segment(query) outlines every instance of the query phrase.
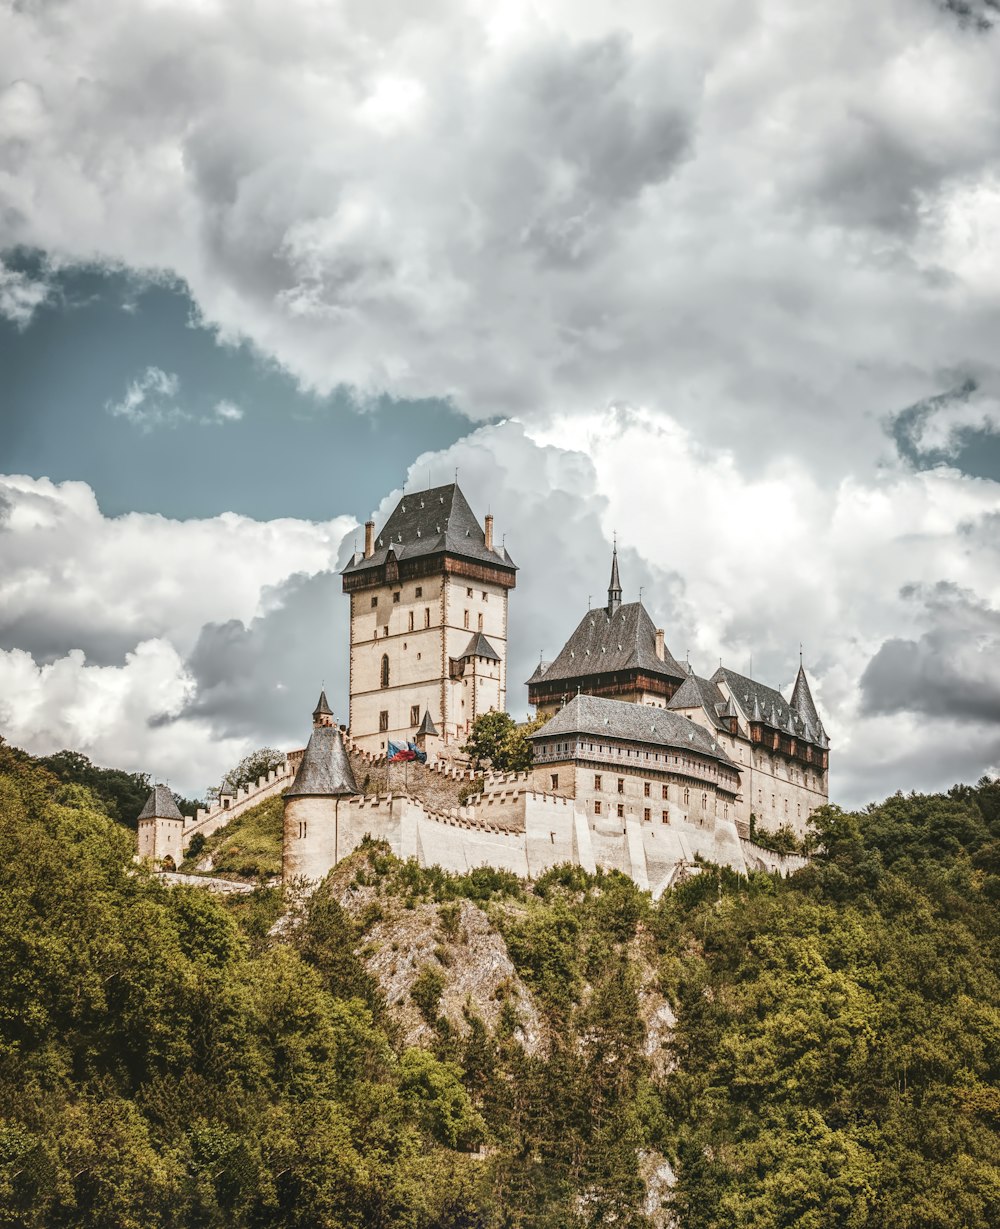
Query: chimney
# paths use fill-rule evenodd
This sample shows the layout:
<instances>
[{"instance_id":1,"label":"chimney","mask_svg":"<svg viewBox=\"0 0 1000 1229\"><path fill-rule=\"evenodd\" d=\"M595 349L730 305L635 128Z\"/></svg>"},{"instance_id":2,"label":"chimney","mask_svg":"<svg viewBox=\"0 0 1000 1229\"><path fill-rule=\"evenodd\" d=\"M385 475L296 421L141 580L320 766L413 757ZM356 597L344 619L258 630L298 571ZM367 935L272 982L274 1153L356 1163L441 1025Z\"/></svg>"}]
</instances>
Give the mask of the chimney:
<instances>
[{"instance_id":1,"label":"chimney","mask_svg":"<svg viewBox=\"0 0 1000 1229\"><path fill-rule=\"evenodd\" d=\"M656 657L661 661L665 660L664 637L664 629L658 627L655 634L655 649Z\"/></svg>"},{"instance_id":2,"label":"chimney","mask_svg":"<svg viewBox=\"0 0 1000 1229\"><path fill-rule=\"evenodd\" d=\"M373 520L369 520L365 522L365 541L364 558L370 558L374 552L374 532L375 524Z\"/></svg>"},{"instance_id":3,"label":"chimney","mask_svg":"<svg viewBox=\"0 0 1000 1229\"><path fill-rule=\"evenodd\" d=\"M485 545L488 550L493 551L493 529L494 519L492 514L488 513L485 518Z\"/></svg>"}]
</instances>

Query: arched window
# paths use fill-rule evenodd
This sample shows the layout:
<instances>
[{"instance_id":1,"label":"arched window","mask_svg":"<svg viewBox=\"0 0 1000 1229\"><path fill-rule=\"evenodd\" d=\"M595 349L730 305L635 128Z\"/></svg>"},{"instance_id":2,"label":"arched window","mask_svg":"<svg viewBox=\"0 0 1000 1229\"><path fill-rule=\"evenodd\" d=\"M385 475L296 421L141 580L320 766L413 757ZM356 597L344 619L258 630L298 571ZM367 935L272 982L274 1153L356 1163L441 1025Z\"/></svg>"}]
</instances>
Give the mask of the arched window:
<instances>
[{"instance_id":1,"label":"arched window","mask_svg":"<svg viewBox=\"0 0 1000 1229\"><path fill-rule=\"evenodd\" d=\"M387 688L389 685L390 674L389 669L389 663L388 654L383 654L381 662L381 669L380 684L382 688Z\"/></svg>"}]
</instances>

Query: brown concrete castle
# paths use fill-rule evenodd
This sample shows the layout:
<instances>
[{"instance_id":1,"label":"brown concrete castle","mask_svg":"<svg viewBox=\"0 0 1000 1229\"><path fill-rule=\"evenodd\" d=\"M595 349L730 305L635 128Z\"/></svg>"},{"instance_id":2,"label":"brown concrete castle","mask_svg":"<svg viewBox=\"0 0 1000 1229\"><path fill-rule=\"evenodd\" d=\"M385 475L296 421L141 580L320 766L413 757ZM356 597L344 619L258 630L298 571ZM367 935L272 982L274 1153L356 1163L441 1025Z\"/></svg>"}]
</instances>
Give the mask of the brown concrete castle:
<instances>
[{"instance_id":1,"label":"brown concrete castle","mask_svg":"<svg viewBox=\"0 0 1000 1229\"><path fill-rule=\"evenodd\" d=\"M398 855L459 871L490 864L532 878L560 861L619 869L656 894L701 858L739 869L788 869L802 860L771 854L751 840L753 828L805 831L810 813L827 800L829 742L801 665L790 697L721 666L709 679L678 663L642 602L624 603L615 549L606 607L586 612L553 662L540 664L527 684L529 701L548 721L532 735L535 761L530 772L509 776L485 775L480 794L458 802L474 778L461 750L478 715L505 708L507 689L507 602L517 571L507 551L494 543L492 516L481 526L456 483L403 497L382 528L366 523L364 553L351 558L341 577L351 604L349 725L337 726L324 692L314 711L312 735L304 752L291 753L286 767L224 806L242 809L257 798L284 791L283 876L286 882L319 880L368 834L387 840ZM154 790L140 826L140 852L157 862L176 853L196 829L209 830L228 821L221 805L185 823ZM395 746L412 762L398 765L386 761Z\"/></svg>"}]
</instances>

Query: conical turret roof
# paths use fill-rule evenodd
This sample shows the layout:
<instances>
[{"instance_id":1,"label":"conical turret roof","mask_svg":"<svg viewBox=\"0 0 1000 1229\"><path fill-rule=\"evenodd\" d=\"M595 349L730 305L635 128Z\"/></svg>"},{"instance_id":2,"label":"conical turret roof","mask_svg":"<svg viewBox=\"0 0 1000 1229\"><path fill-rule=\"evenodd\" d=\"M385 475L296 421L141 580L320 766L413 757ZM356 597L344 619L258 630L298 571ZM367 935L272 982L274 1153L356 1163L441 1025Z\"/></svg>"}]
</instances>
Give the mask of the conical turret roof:
<instances>
[{"instance_id":1,"label":"conical turret roof","mask_svg":"<svg viewBox=\"0 0 1000 1229\"><path fill-rule=\"evenodd\" d=\"M820 725L819 716L813 700L804 669L804 665L800 664L790 701L790 705L800 716L808 721L814 727Z\"/></svg>"},{"instance_id":2,"label":"conical turret roof","mask_svg":"<svg viewBox=\"0 0 1000 1229\"><path fill-rule=\"evenodd\" d=\"M417 731L417 735L432 736L437 736L437 731L428 709L425 709L423 717L420 726Z\"/></svg>"},{"instance_id":3,"label":"conical turret roof","mask_svg":"<svg viewBox=\"0 0 1000 1229\"><path fill-rule=\"evenodd\" d=\"M346 796L358 794L358 790L340 730L334 725L314 727L291 787L285 794L285 798L309 796Z\"/></svg>"},{"instance_id":4,"label":"conical turret roof","mask_svg":"<svg viewBox=\"0 0 1000 1229\"><path fill-rule=\"evenodd\" d=\"M321 716L333 716L333 712L328 703L325 691L325 689L321 690L319 699L312 715L314 719Z\"/></svg>"},{"instance_id":5,"label":"conical turret roof","mask_svg":"<svg viewBox=\"0 0 1000 1229\"><path fill-rule=\"evenodd\" d=\"M154 818L183 820L183 816L177 806L169 787L163 784L155 785L138 817L139 821Z\"/></svg>"}]
</instances>

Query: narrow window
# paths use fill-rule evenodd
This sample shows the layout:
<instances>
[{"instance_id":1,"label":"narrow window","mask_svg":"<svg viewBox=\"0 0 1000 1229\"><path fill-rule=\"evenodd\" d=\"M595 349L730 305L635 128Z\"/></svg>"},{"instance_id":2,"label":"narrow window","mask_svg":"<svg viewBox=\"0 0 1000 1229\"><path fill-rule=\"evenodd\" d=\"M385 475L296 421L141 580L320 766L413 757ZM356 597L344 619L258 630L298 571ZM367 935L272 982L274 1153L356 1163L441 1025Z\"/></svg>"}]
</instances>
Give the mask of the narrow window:
<instances>
[{"instance_id":1,"label":"narrow window","mask_svg":"<svg viewBox=\"0 0 1000 1229\"><path fill-rule=\"evenodd\" d=\"M666 810L662 810L662 823L666 824L669 823L669 812Z\"/></svg>"},{"instance_id":2,"label":"narrow window","mask_svg":"<svg viewBox=\"0 0 1000 1229\"><path fill-rule=\"evenodd\" d=\"M417 727L420 723L420 704L411 705L410 718L410 724Z\"/></svg>"},{"instance_id":3,"label":"narrow window","mask_svg":"<svg viewBox=\"0 0 1000 1229\"><path fill-rule=\"evenodd\" d=\"M470 613L467 609L464 612L464 626L467 630L470 626Z\"/></svg>"},{"instance_id":4,"label":"narrow window","mask_svg":"<svg viewBox=\"0 0 1000 1229\"><path fill-rule=\"evenodd\" d=\"M594 800L594 815L600 815L602 811L602 805L601 800Z\"/></svg>"},{"instance_id":5,"label":"narrow window","mask_svg":"<svg viewBox=\"0 0 1000 1229\"><path fill-rule=\"evenodd\" d=\"M415 598L418 599L422 597L422 586L417 586L415 590Z\"/></svg>"},{"instance_id":6,"label":"narrow window","mask_svg":"<svg viewBox=\"0 0 1000 1229\"><path fill-rule=\"evenodd\" d=\"M558 787L559 783L559 779L558 774L551 774L551 788L555 791Z\"/></svg>"},{"instance_id":7,"label":"narrow window","mask_svg":"<svg viewBox=\"0 0 1000 1229\"><path fill-rule=\"evenodd\" d=\"M424 615L424 627L429 628L431 624L431 612L429 608L425 608Z\"/></svg>"},{"instance_id":8,"label":"narrow window","mask_svg":"<svg viewBox=\"0 0 1000 1229\"><path fill-rule=\"evenodd\" d=\"M383 635L386 639L389 635L389 625L384 625L383 630Z\"/></svg>"},{"instance_id":9,"label":"narrow window","mask_svg":"<svg viewBox=\"0 0 1000 1229\"><path fill-rule=\"evenodd\" d=\"M624 778L617 778L617 792L622 795L625 791L625 782Z\"/></svg>"},{"instance_id":10,"label":"narrow window","mask_svg":"<svg viewBox=\"0 0 1000 1229\"><path fill-rule=\"evenodd\" d=\"M707 811L708 805L708 797L707 793L702 793L702 809Z\"/></svg>"},{"instance_id":11,"label":"narrow window","mask_svg":"<svg viewBox=\"0 0 1000 1229\"><path fill-rule=\"evenodd\" d=\"M378 604L378 599L377 595L371 598L371 608L377 608Z\"/></svg>"},{"instance_id":12,"label":"narrow window","mask_svg":"<svg viewBox=\"0 0 1000 1229\"><path fill-rule=\"evenodd\" d=\"M381 688L388 688L390 681L390 674L389 659L387 654L383 654L381 661L380 684Z\"/></svg>"},{"instance_id":13,"label":"narrow window","mask_svg":"<svg viewBox=\"0 0 1000 1229\"><path fill-rule=\"evenodd\" d=\"M411 610L408 613L408 629L410 632L414 631L415 625L415 612Z\"/></svg>"},{"instance_id":14,"label":"narrow window","mask_svg":"<svg viewBox=\"0 0 1000 1229\"><path fill-rule=\"evenodd\" d=\"M644 812L643 817L646 822L650 821L651 817L651 812L650 808L644 808Z\"/></svg>"},{"instance_id":15,"label":"narrow window","mask_svg":"<svg viewBox=\"0 0 1000 1229\"><path fill-rule=\"evenodd\" d=\"M594 789L599 792L602 788L602 778L600 774L595 774L594 779Z\"/></svg>"},{"instance_id":16,"label":"narrow window","mask_svg":"<svg viewBox=\"0 0 1000 1229\"><path fill-rule=\"evenodd\" d=\"M389 715L388 710L381 710L379 716L379 728L380 732L384 732L388 730L389 726Z\"/></svg>"},{"instance_id":17,"label":"narrow window","mask_svg":"<svg viewBox=\"0 0 1000 1229\"><path fill-rule=\"evenodd\" d=\"M665 783L662 787L662 796L663 800L668 800L668 787Z\"/></svg>"},{"instance_id":18,"label":"narrow window","mask_svg":"<svg viewBox=\"0 0 1000 1229\"><path fill-rule=\"evenodd\" d=\"M488 594L486 591L482 591L481 597L484 602L488 601Z\"/></svg>"},{"instance_id":19,"label":"narrow window","mask_svg":"<svg viewBox=\"0 0 1000 1229\"><path fill-rule=\"evenodd\" d=\"M651 797L651 783L647 781L644 784L644 797Z\"/></svg>"},{"instance_id":20,"label":"narrow window","mask_svg":"<svg viewBox=\"0 0 1000 1229\"><path fill-rule=\"evenodd\" d=\"M473 590L470 586L470 588L467 588L467 597L472 599L473 595Z\"/></svg>"},{"instance_id":21,"label":"narrow window","mask_svg":"<svg viewBox=\"0 0 1000 1229\"><path fill-rule=\"evenodd\" d=\"M683 793L683 797L684 805L687 806L690 804L690 792L689 788L685 788Z\"/></svg>"},{"instance_id":22,"label":"narrow window","mask_svg":"<svg viewBox=\"0 0 1000 1229\"><path fill-rule=\"evenodd\" d=\"M484 623L484 618L482 613L478 613L478 631L481 632L483 631Z\"/></svg>"},{"instance_id":23,"label":"narrow window","mask_svg":"<svg viewBox=\"0 0 1000 1229\"><path fill-rule=\"evenodd\" d=\"M618 818L624 818L624 804L618 804L617 808L617 812Z\"/></svg>"},{"instance_id":24,"label":"narrow window","mask_svg":"<svg viewBox=\"0 0 1000 1229\"><path fill-rule=\"evenodd\" d=\"M398 604L400 601L400 592L396 590L393 594L392 599L394 604Z\"/></svg>"}]
</instances>

